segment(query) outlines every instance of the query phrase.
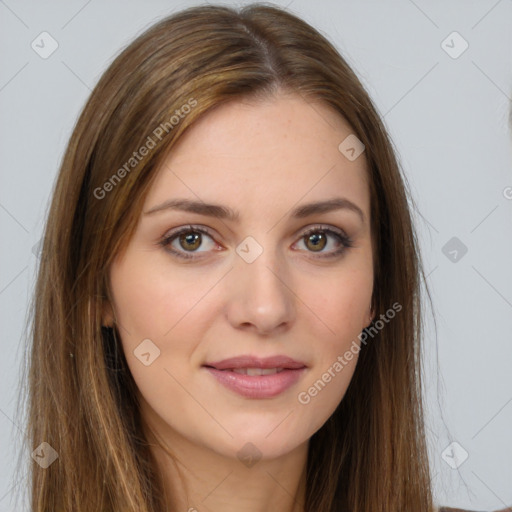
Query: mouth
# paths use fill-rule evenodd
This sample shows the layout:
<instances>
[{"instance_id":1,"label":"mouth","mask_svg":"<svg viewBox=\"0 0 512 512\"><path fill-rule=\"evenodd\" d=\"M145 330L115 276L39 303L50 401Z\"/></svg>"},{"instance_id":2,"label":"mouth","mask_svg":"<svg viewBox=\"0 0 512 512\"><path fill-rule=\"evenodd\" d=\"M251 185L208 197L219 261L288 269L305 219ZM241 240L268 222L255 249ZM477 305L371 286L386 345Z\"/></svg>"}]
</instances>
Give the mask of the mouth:
<instances>
[{"instance_id":1,"label":"mouth","mask_svg":"<svg viewBox=\"0 0 512 512\"><path fill-rule=\"evenodd\" d=\"M266 369L260 368L233 368L229 369L219 370L220 371L230 371L239 374L253 376L271 375L282 372L285 368L270 368Z\"/></svg>"},{"instance_id":2,"label":"mouth","mask_svg":"<svg viewBox=\"0 0 512 512\"><path fill-rule=\"evenodd\" d=\"M204 364L203 367L224 387L247 398L271 398L280 394L295 384L301 377L307 368L305 364L285 356L276 356L264 359L257 358L250 356L242 356Z\"/></svg>"},{"instance_id":3,"label":"mouth","mask_svg":"<svg viewBox=\"0 0 512 512\"><path fill-rule=\"evenodd\" d=\"M300 361L296 360L284 355L278 355L265 358L260 358L248 355L242 355L215 362L209 362L204 364L204 366L220 370L229 370L250 375L267 375L275 373L279 373L284 370L291 369L298 369L305 368L306 364ZM267 373L258 373L263 371Z\"/></svg>"}]
</instances>

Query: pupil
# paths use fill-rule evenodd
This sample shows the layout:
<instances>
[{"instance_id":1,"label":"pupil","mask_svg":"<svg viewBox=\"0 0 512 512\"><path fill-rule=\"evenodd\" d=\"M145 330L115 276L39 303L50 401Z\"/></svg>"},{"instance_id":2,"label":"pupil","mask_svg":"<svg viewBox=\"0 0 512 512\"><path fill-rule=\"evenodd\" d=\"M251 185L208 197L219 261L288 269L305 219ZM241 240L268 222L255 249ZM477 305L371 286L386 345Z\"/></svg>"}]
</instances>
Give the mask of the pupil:
<instances>
[{"instance_id":1,"label":"pupil","mask_svg":"<svg viewBox=\"0 0 512 512\"><path fill-rule=\"evenodd\" d=\"M188 248L195 249L199 248L200 242L198 242L200 235L196 233L193 234L190 234L182 235L180 241L185 241L185 242L188 246Z\"/></svg>"},{"instance_id":2,"label":"pupil","mask_svg":"<svg viewBox=\"0 0 512 512\"><path fill-rule=\"evenodd\" d=\"M308 237L308 241L312 242L313 243L313 247L315 250L322 249L325 245L325 237L323 233L317 233L313 234ZM323 244L321 243L324 242Z\"/></svg>"}]
</instances>

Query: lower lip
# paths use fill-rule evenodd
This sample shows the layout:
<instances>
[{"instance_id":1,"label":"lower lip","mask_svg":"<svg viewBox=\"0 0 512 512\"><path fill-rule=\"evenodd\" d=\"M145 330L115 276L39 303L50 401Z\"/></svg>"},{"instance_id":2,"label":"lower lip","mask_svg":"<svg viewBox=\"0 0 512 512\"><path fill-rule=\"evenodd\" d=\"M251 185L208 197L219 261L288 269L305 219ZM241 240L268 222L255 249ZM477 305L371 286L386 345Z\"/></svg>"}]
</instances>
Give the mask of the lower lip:
<instances>
[{"instance_id":1,"label":"lower lip","mask_svg":"<svg viewBox=\"0 0 512 512\"><path fill-rule=\"evenodd\" d=\"M204 367L224 386L241 395L250 398L271 398L276 396L288 389L300 379L306 368L294 369L285 369L278 373L269 375L251 376L237 373L227 370L219 370L209 367Z\"/></svg>"}]
</instances>

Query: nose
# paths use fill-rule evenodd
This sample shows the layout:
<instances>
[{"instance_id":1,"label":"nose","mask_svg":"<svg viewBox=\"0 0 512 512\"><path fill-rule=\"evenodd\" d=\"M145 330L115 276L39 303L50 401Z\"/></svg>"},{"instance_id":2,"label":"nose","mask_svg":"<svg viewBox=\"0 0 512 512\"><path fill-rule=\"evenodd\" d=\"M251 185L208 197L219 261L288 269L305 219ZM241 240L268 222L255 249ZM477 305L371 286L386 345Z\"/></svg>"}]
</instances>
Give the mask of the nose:
<instances>
[{"instance_id":1,"label":"nose","mask_svg":"<svg viewBox=\"0 0 512 512\"><path fill-rule=\"evenodd\" d=\"M248 330L263 335L267 335L283 331L290 328L295 319L296 309L296 297L294 293L289 272L286 267L286 263L272 249L266 249L253 261L249 263L236 254L233 271L228 273L226 286L228 290L227 315L228 320L235 328Z\"/></svg>"}]
</instances>

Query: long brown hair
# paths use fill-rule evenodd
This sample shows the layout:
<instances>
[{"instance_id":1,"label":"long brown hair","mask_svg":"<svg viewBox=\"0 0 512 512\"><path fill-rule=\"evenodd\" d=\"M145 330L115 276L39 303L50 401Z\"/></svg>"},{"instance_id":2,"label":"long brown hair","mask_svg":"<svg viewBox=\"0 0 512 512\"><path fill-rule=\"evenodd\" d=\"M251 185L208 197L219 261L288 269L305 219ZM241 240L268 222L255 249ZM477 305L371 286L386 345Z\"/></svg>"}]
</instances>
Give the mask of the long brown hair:
<instances>
[{"instance_id":1,"label":"long brown hair","mask_svg":"<svg viewBox=\"0 0 512 512\"><path fill-rule=\"evenodd\" d=\"M104 302L111 300L108 277L110 263L124 250L137 224L144 199L160 165L183 133L202 115L229 101L250 97L263 99L281 90L301 94L306 101L321 101L347 120L365 148L371 203L371 227L375 266L372 305L377 319L396 302L403 308L383 329L373 329L370 342L362 346L357 367L345 396L330 419L310 438L305 511L310 512L396 512L401 511L432 512L433 508L423 415L420 352L422 325L420 274L424 275L408 203L411 198L391 142L371 100L355 73L326 38L299 18L278 7L256 3L237 10L226 6L207 5L185 9L153 25L118 55L96 85L75 126L56 181L46 225L32 308L28 370L28 430L32 450L44 441L54 448L60 457L45 470L34 462L30 468L32 511L116 511L163 512L162 484L144 432L135 393L136 386L119 343L121 325L109 330L101 326Z\"/></svg>"}]
</instances>

